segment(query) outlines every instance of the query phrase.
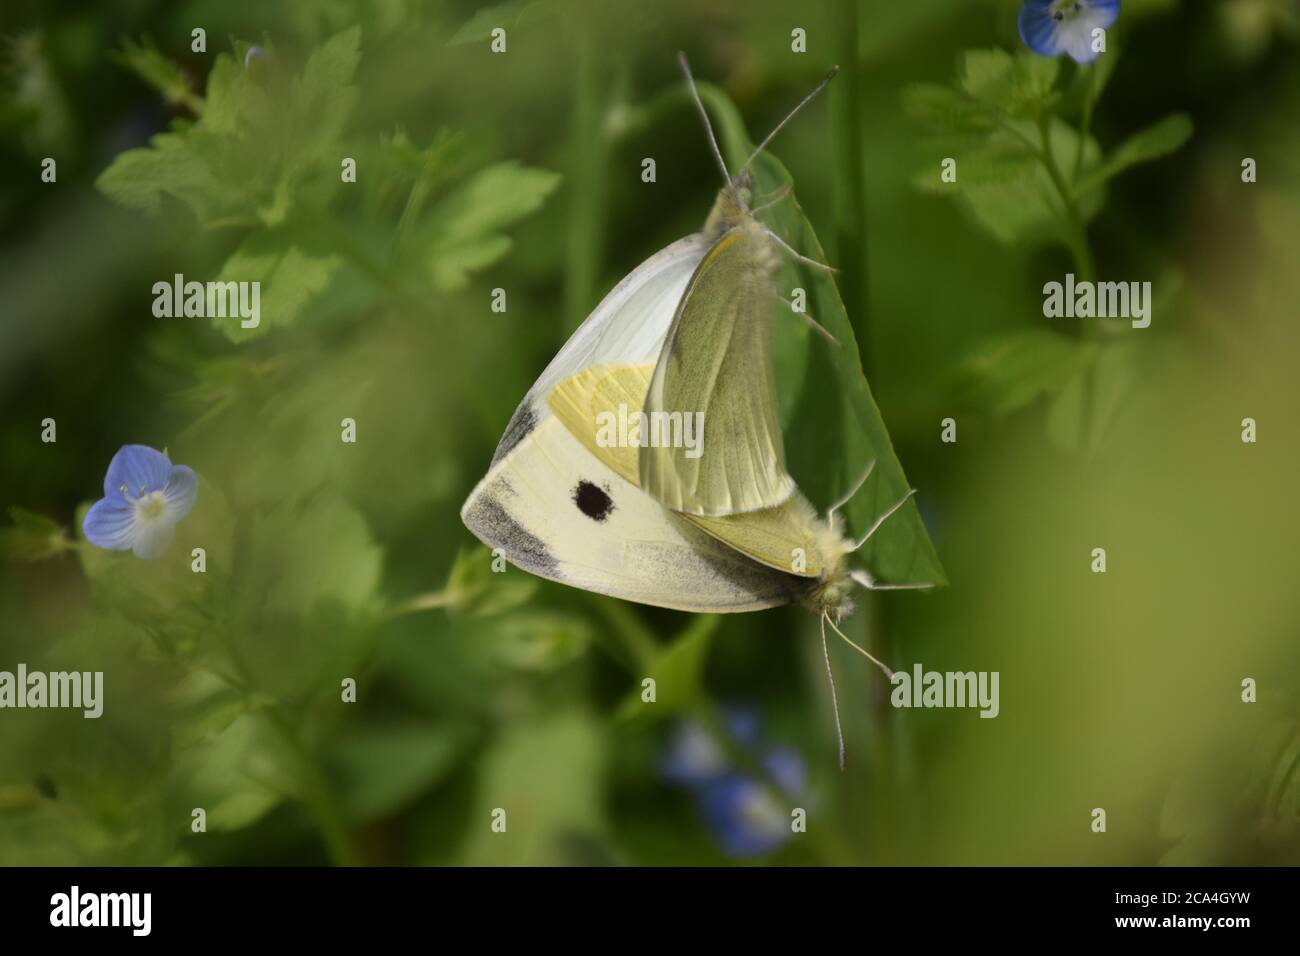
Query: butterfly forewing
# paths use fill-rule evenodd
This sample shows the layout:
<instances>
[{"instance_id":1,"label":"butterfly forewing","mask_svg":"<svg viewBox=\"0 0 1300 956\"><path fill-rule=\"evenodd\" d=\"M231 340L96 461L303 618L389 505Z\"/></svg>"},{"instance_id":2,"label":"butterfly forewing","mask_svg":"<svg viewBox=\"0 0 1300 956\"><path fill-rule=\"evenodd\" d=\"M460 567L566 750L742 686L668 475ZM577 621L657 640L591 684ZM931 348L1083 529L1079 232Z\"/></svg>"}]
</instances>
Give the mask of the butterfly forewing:
<instances>
[{"instance_id":1,"label":"butterfly forewing","mask_svg":"<svg viewBox=\"0 0 1300 956\"><path fill-rule=\"evenodd\" d=\"M749 218L723 233L702 260L686 290L660 354L644 407L648 421L661 414L664 422L676 422L674 416L702 415L702 440L695 449L673 441L641 446L639 462L641 488L669 508L693 515L722 516L772 507L787 501L796 486L786 470L771 357L771 316L775 295L771 279L776 263L769 239L760 225Z\"/></svg>"}]
</instances>

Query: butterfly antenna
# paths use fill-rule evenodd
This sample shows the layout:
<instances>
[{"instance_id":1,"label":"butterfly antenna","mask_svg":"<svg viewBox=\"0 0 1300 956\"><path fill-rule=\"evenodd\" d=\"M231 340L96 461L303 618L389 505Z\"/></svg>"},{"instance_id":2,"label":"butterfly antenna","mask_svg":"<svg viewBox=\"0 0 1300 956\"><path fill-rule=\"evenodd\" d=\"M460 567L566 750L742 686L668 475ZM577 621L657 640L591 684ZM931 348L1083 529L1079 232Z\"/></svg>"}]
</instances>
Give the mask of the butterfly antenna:
<instances>
[{"instance_id":1,"label":"butterfly antenna","mask_svg":"<svg viewBox=\"0 0 1300 956\"><path fill-rule=\"evenodd\" d=\"M722 157L715 134L693 78L685 53L679 51L678 60L687 82L695 104L706 130L712 151L725 180L729 184L733 181Z\"/></svg>"},{"instance_id":2,"label":"butterfly antenna","mask_svg":"<svg viewBox=\"0 0 1300 956\"><path fill-rule=\"evenodd\" d=\"M891 681L894 674L892 670L847 636L828 616L824 615L826 622L830 624L833 630L846 642L880 668Z\"/></svg>"},{"instance_id":3,"label":"butterfly antenna","mask_svg":"<svg viewBox=\"0 0 1300 956\"><path fill-rule=\"evenodd\" d=\"M768 135L755 149L738 172L743 172L785 126L812 100L826 87L839 71L839 66L834 66L823 79Z\"/></svg>"},{"instance_id":4,"label":"butterfly antenna","mask_svg":"<svg viewBox=\"0 0 1300 956\"><path fill-rule=\"evenodd\" d=\"M837 729L839 766L842 772L845 768L845 745L838 705L835 683L832 670L826 636L825 625L829 619L824 611L821 617L821 638L829 683L833 708Z\"/></svg>"},{"instance_id":5,"label":"butterfly antenna","mask_svg":"<svg viewBox=\"0 0 1300 956\"><path fill-rule=\"evenodd\" d=\"M876 460L872 459L869 463L861 476L850 490L833 504L828 511L826 516L828 520L842 507L846 505L857 493L865 483L872 473L876 464Z\"/></svg>"},{"instance_id":6,"label":"butterfly antenna","mask_svg":"<svg viewBox=\"0 0 1300 956\"><path fill-rule=\"evenodd\" d=\"M886 520L899 510L916 493L916 489L911 489L897 502L878 518L863 536L854 545L853 551L858 550L876 533Z\"/></svg>"}]
</instances>

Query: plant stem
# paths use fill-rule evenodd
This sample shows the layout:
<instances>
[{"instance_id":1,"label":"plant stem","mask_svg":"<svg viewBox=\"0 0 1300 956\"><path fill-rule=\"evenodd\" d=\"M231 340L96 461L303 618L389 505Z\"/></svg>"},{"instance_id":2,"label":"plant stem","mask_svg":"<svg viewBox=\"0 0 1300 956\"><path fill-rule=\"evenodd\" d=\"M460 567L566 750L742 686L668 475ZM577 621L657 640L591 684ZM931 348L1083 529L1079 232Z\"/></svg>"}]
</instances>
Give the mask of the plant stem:
<instances>
[{"instance_id":1,"label":"plant stem","mask_svg":"<svg viewBox=\"0 0 1300 956\"><path fill-rule=\"evenodd\" d=\"M603 233L602 213L606 179L606 157L608 150L604 128L605 96L600 54L601 41L585 26L579 28L573 78L576 105L570 134L568 187L569 195L569 219L564 298L565 307L561 320L561 333L576 326L594 305L593 297L601 262L600 251Z\"/></svg>"},{"instance_id":2,"label":"plant stem","mask_svg":"<svg viewBox=\"0 0 1300 956\"><path fill-rule=\"evenodd\" d=\"M1066 183L1052 151L1050 132L1051 116L1046 114L1039 118L1042 160L1063 204L1066 218L1066 240L1073 257L1080 282L1094 282L1096 277L1096 267L1087 232L1073 189ZM1084 401L1080 429L1081 440L1086 451L1093 446L1093 413L1099 386L1097 366L1085 370ZM1083 323L1080 334L1086 339L1095 338L1099 331L1096 324Z\"/></svg>"},{"instance_id":3,"label":"plant stem","mask_svg":"<svg viewBox=\"0 0 1300 956\"><path fill-rule=\"evenodd\" d=\"M1072 186L1077 187L1082 168L1085 151L1086 141L1089 137L1095 102L1096 71L1092 66L1087 65L1080 67L1085 71L1086 85L1084 105L1071 182Z\"/></svg>"},{"instance_id":4,"label":"plant stem","mask_svg":"<svg viewBox=\"0 0 1300 956\"><path fill-rule=\"evenodd\" d=\"M831 91L836 233L840 269L837 279L846 310L856 338L864 372L870 381L873 371L871 361L873 346L868 310L868 268L866 238L867 223L864 153L861 121L864 107L862 92L862 66L859 46L860 26L859 0L836 0L832 12L840 74Z\"/></svg>"},{"instance_id":5,"label":"plant stem","mask_svg":"<svg viewBox=\"0 0 1300 956\"><path fill-rule=\"evenodd\" d=\"M348 834L347 828L327 780L314 755L300 737L298 730L276 704L263 711L268 720L298 759L303 772L305 792L301 796L321 831L332 863L338 866L355 866L359 860Z\"/></svg>"},{"instance_id":6,"label":"plant stem","mask_svg":"<svg viewBox=\"0 0 1300 956\"><path fill-rule=\"evenodd\" d=\"M1051 116L1045 113L1038 121L1041 143L1041 159L1062 201L1067 222L1067 242L1074 258L1080 281L1093 281L1096 273L1095 263L1087 236L1086 227L1072 190L1065 180L1052 150L1050 130Z\"/></svg>"},{"instance_id":7,"label":"plant stem","mask_svg":"<svg viewBox=\"0 0 1300 956\"><path fill-rule=\"evenodd\" d=\"M621 644L621 654L615 655L634 678L639 679L648 673L659 652L659 646L652 633L632 610L623 602L602 597L593 597L592 604L596 611L611 625L611 629Z\"/></svg>"},{"instance_id":8,"label":"plant stem","mask_svg":"<svg viewBox=\"0 0 1300 956\"><path fill-rule=\"evenodd\" d=\"M447 589L420 594L396 604L383 613L382 620L386 622L413 613L450 607L455 603L456 595Z\"/></svg>"},{"instance_id":9,"label":"plant stem","mask_svg":"<svg viewBox=\"0 0 1300 956\"><path fill-rule=\"evenodd\" d=\"M285 713L278 702L271 702L258 710L298 759L303 775L302 781L304 791L300 798L311 814L322 834L331 860L335 865L346 866L356 865L358 859L348 836L345 824L328 783L315 757L301 738L298 728ZM255 686L251 669L240 652L232 631L234 620L227 619L216 622L215 630L233 667L245 701L249 702ZM244 559L249 549L248 521L242 517L235 520L234 545L236 575L251 565ZM238 588L240 582L232 577L231 588Z\"/></svg>"}]
</instances>

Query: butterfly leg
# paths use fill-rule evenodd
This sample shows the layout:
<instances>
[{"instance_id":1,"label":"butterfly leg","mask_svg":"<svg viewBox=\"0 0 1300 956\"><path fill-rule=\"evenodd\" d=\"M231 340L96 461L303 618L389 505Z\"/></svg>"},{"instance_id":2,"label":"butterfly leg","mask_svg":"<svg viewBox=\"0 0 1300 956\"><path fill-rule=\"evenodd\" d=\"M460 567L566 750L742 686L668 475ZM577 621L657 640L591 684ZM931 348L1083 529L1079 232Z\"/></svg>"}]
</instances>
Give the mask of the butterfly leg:
<instances>
[{"instance_id":1,"label":"butterfly leg","mask_svg":"<svg viewBox=\"0 0 1300 956\"><path fill-rule=\"evenodd\" d=\"M887 678L892 679L894 673L890 668L848 637L837 625L833 619L828 615L824 615L825 622L830 624L833 630L847 643L881 669L885 674Z\"/></svg>"},{"instance_id":2,"label":"butterfly leg","mask_svg":"<svg viewBox=\"0 0 1300 956\"><path fill-rule=\"evenodd\" d=\"M860 569L852 569L849 576L857 583L866 589L875 591L894 590L917 590L934 588L933 584L928 583L910 584L886 584L878 583L867 571Z\"/></svg>"},{"instance_id":3,"label":"butterfly leg","mask_svg":"<svg viewBox=\"0 0 1300 956\"><path fill-rule=\"evenodd\" d=\"M834 267L809 258L802 255L771 229L764 227L767 234L793 258L798 262L828 273L833 273L837 271Z\"/></svg>"},{"instance_id":4,"label":"butterfly leg","mask_svg":"<svg viewBox=\"0 0 1300 956\"><path fill-rule=\"evenodd\" d=\"M827 512L826 517L828 521L839 509L847 504L857 493L865 483L873 471L876 464L876 460L872 459L861 476L854 485L851 490L834 503Z\"/></svg>"},{"instance_id":5,"label":"butterfly leg","mask_svg":"<svg viewBox=\"0 0 1300 956\"><path fill-rule=\"evenodd\" d=\"M836 346L840 347L839 341L827 330L814 319L805 312L796 311L791 301L782 296L777 297L788 306L794 314L798 316L815 331L819 333Z\"/></svg>"},{"instance_id":6,"label":"butterfly leg","mask_svg":"<svg viewBox=\"0 0 1300 956\"><path fill-rule=\"evenodd\" d=\"M858 550L876 533L886 520L899 510L916 493L916 489L911 489L904 496L881 515L877 519L862 537L855 542L853 550Z\"/></svg>"}]
</instances>

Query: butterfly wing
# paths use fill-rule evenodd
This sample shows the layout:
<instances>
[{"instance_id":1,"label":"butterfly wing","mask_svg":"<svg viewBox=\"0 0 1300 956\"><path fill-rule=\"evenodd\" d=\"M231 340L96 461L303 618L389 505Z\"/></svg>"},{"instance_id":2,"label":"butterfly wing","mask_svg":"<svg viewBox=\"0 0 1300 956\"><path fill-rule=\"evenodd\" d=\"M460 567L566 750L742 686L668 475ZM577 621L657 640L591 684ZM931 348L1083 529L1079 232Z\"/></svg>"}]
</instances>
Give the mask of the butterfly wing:
<instances>
[{"instance_id":1,"label":"butterfly wing","mask_svg":"<svg viewBox=\"0 0 1300 956\"><path fill-rule=\"evenodd\" d=\"M563 381L552 390L548 402L557 420L595 457L630 484L638 485L638 448L608 440L609 432L603 427L618 419L620 407L636 410L642 408L656 366L646 363L591 366ZM771 568L805 577L817 577L824 569L812 508L797 491L779 506L717 517L680 514L684 519L744 555Z\"/></svg>"},{"instance_id":2,"label":"butterfly wing","mask_svg":"<svg viewBox=\"0 0 1300 956\"><path fill-rule=\"evenodd\" d=\"M768 238L758 223L748 220L726 231L702 259L687 288L660 353L645 404L646 416L703 413L703 438L698 447L641 447L639 459L640 486L672 510L697 515L720 516L778 506L790 497L796 485L786 471L771 357L772 274L777 265Z\"/></svg>"},{"instance_id":3,"label":"butterfly wing","mask_svg":"<svg viewBox=\"0 0 1300 956\"><path fill-rule=\"evenodd\" d=\"M553 415L548 415L492 468L466 501L461 513L462 521L485 545L500 549L508 560L531 573L575 587L641 603L695 612L742 612L790 603L800 595L800 579L751 561L663 507L598 459Z\"/></svg>"},{"instance_id":4,"label":"butterfly wing","mask_svg":"<svg viewBox=\"0 0 1300 956\"><path fill-rule=\"evenodd\" d=\"M549 414L545 398L556 384L587 367L606 362L656 361L680 301L700 261L709 250L709 241L699 232L667 246L633 270L601 302L561 348L518 406L493 456L492 465L497 464Z\"/></svg>"}]
</instances>

